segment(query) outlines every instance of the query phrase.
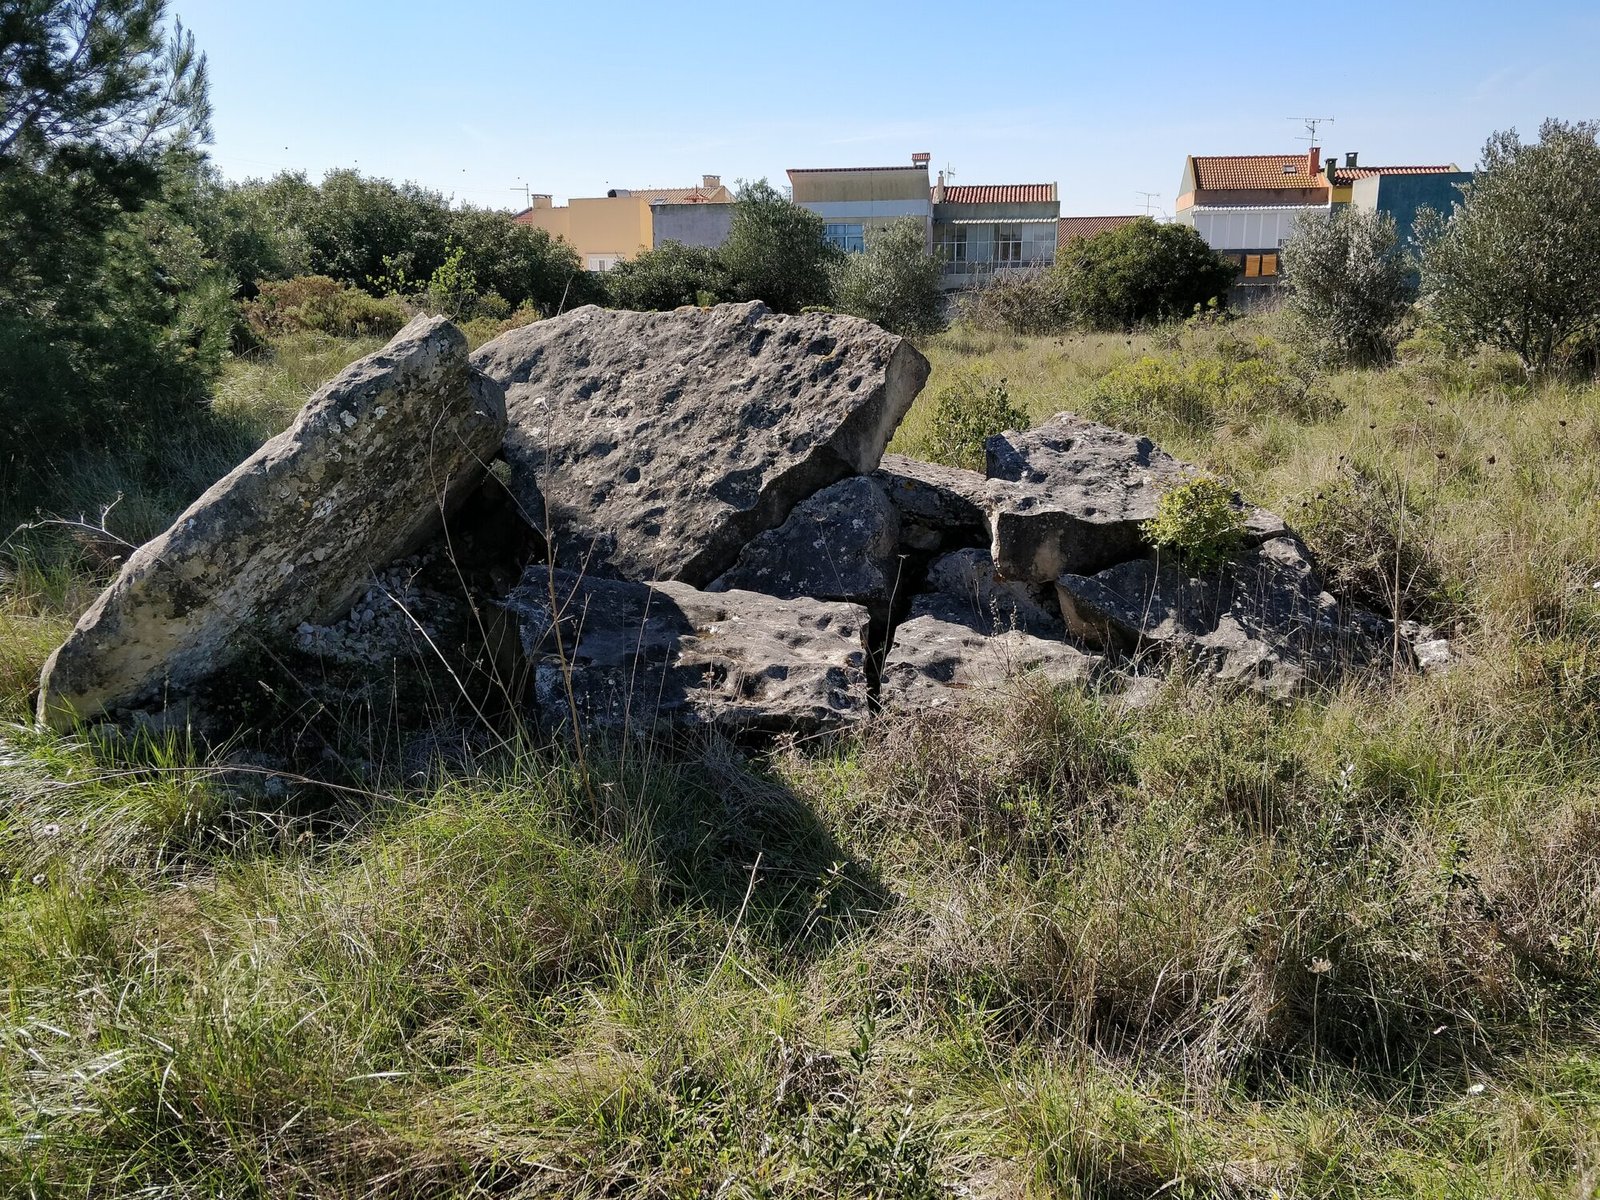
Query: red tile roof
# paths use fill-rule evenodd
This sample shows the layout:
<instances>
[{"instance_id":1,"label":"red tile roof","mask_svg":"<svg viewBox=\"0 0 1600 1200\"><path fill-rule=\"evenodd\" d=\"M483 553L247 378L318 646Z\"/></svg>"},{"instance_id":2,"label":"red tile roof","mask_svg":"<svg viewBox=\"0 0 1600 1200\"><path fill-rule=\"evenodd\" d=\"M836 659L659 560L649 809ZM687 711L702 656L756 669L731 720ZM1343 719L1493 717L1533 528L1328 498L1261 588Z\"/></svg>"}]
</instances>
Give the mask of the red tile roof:
<instances>
[{"instance_id":1,"label":"red tile roof","mask_svg":"<svg viewBox=\"0 0 1600 1200\"><path fill-rule=\"evenodd\" d=\"M659 199L667 203L692 203L725 201L731 199L731 195L724 184L713 188L698 187L676 188L631 188L631 193L636 196L642 196L651 201Z\"/></svg>"},{"instance_id":2,"label":"red tile roof","mask_svg":"<svg viewBox=\"0 0 1600 1200\"><path fill-rule=\"evenodd\" d=\"M1306 154L1276 155L1194 156L1195 186L1199 189L1264 189L1303 188L1327 186L1319 170L1308 175L1308 158Z\"/></svg>"},{"instance_id":3,"label":"red tile roof","mask_svg":"<svg viewBox=\"0 0 1600 1200\"><path fill-rule=\"evenodd\" d=\"M1345 185L1359 179L1380 175L1419 175L1455 173L1460 169L1453 164L1443 165L1415 166L1390 166L1343 168L1335 168L1333 180L1336 185Z\"/></svg>"},{"instance_id":4,"label":"red tile roof","mask_svg":"<svg viewBox=\"0 0 1600 1200\"><path fill-rule=\"evenodd\" d=\"M1050 203L1057 200L1056 185L1052 183L1040 184L978 185L945 186L943 199L944 203L976 204Z\"/></svg>"},{"instance_id":5,"label":"red tile roof","mask_svg":"<svg viewBox=\"0 0 1600 1200\"><path fill-rule=\"evenodd\" d=\"M1091 216L1063 217L1058 220L1057 237L1057 246L1060 248L1077 239L1091 237L1103 232L1121 228L1139 219L1137 215L1126 216Z\"/></svg>"}]
</instances>

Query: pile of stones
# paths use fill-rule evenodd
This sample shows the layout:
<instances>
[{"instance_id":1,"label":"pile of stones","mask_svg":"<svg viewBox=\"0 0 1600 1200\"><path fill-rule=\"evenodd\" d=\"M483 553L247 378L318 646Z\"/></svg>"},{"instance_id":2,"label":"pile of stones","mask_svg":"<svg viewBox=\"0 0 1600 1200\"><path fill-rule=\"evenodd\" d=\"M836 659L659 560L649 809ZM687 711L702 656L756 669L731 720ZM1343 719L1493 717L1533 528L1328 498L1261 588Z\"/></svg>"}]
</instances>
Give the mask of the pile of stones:
<instances>
[{"instance_id":1,"label":"pile of stones","mask_svg":"<svg viewBox=\"0 0 1600 1200\"><path fill-rule=\"evenodd\" d=\"M294 423L212 487L165 532L135 552L45 667L37 705L40 720L61 728L86 719L224 725L227 697L267 670L300 698L331 709L355 696L424 723L457 700L478 713L511 706L550 729L616 732L706 726L737 733L823 730L858 721L877 709L944 704L1028 673L1113 687L1168 662L1283 697L1354 666L1394 662L1391 626L1328 595L1305 545L1275 516L1236 499L1247 542L1227 563L1197 575L1153 551L1142 532L1164 494L1198 473L1141 438L1063 413L1035 429L990 438L982 474L918 462L884 450L929 375L926 359L907 341L854 318L830 314L778 315L757 303L649 314L584 308L510 332L469 355L464 335L440 317L417 318L380 351L346 369L314 395Z\"/></svg>"}]
</instances>

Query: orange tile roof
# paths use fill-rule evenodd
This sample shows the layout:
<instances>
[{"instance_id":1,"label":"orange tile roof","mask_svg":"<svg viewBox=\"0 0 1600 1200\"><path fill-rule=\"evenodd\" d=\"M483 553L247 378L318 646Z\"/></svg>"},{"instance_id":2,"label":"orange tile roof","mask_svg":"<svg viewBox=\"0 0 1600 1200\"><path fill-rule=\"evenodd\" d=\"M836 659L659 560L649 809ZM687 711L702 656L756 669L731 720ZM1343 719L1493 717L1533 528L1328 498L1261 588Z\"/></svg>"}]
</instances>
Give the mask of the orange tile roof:
<instances>
[{"instance_id":1,"label":"orange tile roof","mask_svg":"<svg viewBox=\"0 0 1600 1200\"><path fill-rule=\"evenodd\" d=\"M789 175L817 173L840 173L926 170L925 164L908 164L896 166L863 166L824 168L790 168L785 172Z\"/></svg>"},{"instance_id":2,"label":"orange tile roof","mask_svg":"<svg viewBox=\"0 0 1600 1200\"><path fill-rule=\"evenodd\" d=\"M1380 175L1419 175L1455 173L1460 169L1453 164L1443 165L1413 166L1390 166L1343 168L1335 168L1333 182L1337 185L1349 184L1355 180Z\"/></svg>"},{"instance_id":3,"label":"orange tile roof","mask_svg":"<svg viewBox=\"0 0 1600 1200\"><path fill-rule=\"evenodd\" d=\"M731 199L731 195L724 184L714 188L697 187L677 188L667 188L649 187L628 189L634 196L643 196L651 202L658 199L668 203L690 203L713 202Z\"/></svg>"},{"instance_id":4,"label":"orange tile roof","mask_svg":"<svg viewBox=\"0 0 1600 1200\"><path fill-rule=\"evenodd\" d=\"M1199 189L1272 189L1327 186L1320 171L1307 175L1308 159L1306 154L1279 155L1194 156L1195 186Z\"/></svg>"},{"instance_id":5,"label":"orange tile roof","mask_svg":"<svg viewBox=\"0 0 1600 1200\"><path fill-rule=\"evenodd\" d=\"M1058 249L1075 240L1094 236L1100 233L1124 227L1140 218L1136 215L1126 216L1091 216L1063 217L1058 220L1057 239Z\"/></svg>"},{"instance_id":6,"label":"orange tile roof","mask_svg":"<svg viewBox=\"0 0 1600 1200\"><path fill-rule=\"evenodd\" d=\"M944 203L973 204L1047 203L1057 201L1056 187L1054 183L1042 184L978 185L946 186L944 190Z\"/></svg>"}]
</instances>

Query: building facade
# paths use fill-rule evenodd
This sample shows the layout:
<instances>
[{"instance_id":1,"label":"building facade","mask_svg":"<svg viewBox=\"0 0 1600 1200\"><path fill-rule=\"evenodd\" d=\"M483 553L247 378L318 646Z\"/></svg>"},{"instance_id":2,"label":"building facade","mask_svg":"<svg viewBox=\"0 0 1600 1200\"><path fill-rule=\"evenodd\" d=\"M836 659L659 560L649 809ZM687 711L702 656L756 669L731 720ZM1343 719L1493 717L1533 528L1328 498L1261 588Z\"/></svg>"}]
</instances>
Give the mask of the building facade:
<instances>
[{"instance_id":1,"label":"building facade","mask_svg":"<svg viewBox=\"0 0 1600 1200\"><path fill-rule=\"evenodd\" d=\"M975 185L949 186L941 171L932 191L932 232L934 247L943 259L943 287L952 290L981 285L1001 271L1047 267L1055 261L1060 208L1056 184Z\"/></svg>"},{"instance_id":2,"label":"building facade","mask_svg":"<svg viewBox=\"0 0 1600 1200\"><path fill-rule=\"evenodd\" d=\"M520 224L536 227L564 240L576 250L586 270L603 272L655 245L652 209L653 204L727 204L733 197L717 175L705 175L699 187L673 188L611 189L604 197L572 198L566 206L554 206L551 195L533 195L531 206L513 218Z\"/></svg>"},{"instance_id":3,"label":"building facade","mask_svg":"<svg viewBox=\"0 0 1600 1200\"><path fill-rule=\"evenodd\" d=\"M789 169L792 201L823 217L826 238L844 251L855 253L864 251L867 235L906 217L920 221L931 245L933 206L928 174L929 155L919 152L908 166Z\"/></svg>"},{"instance_id":4,"label":"building facade","mask_svg":"<svg viewBox=\"0 0 1600 1200\"><path fill-rule=\"evenodd\" d=\"M668 242L676 242L683 245L708 249L719 249L727 239L731 229L734 206L732 202L707 202L693 203L664 201L651 205L654 249Z\"/></svg>"}]
</instances>

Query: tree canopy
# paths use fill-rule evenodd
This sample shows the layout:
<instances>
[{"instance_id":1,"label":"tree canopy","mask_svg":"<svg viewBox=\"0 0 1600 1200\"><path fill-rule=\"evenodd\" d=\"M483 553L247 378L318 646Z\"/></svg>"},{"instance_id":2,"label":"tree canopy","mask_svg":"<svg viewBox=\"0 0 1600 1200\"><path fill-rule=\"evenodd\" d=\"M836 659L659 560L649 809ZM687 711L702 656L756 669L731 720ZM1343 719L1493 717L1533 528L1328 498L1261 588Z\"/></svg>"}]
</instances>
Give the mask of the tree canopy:
<instances>
[{"instance_id":1,"label":"tree canopy","mask_svg":"<svg viewBox=\"0 0 1600 1200\"><path fill-rule=\"evenodd\" d=\"M941 288L942 263L928 251L926 229L922 221L906 217L868 235L865 253L845 256L835 269L834 302L838 310L868 319L892 331L904 334L926 334L942 328L944 304Z\"/></svg>"},{"instance_id":2,"label":"tree canopy","mask_svg":"<svg viewBox=\"0 0 1600 1200\"><path fill-rule=\"evenodd\" d=\"M1072 243L1054 267L1073 318L1091 327L1105 329L1129 327L1139 323L1185 318L1214 298L1225 298L1238 269L1215 253L1193 227L1177 224L1159 224L1145 216L1123 227Z\"/></svg>"},{"instance_id":3,"label":"tree canopy","mask_svg":"<svg viewBox=\"0 0 1600 1200\"><path fill-rule=\"evenodd\" d=\"M843 253L825 239L823 218L789 200L764 180L741 184L736 196L730 232L721 250L721 260L733 277L736 294L744 300L761 300L778 312L797 312L805 306L830 304L832 296L832 269Z\"/></svg>"},{"instance_id":4,"label":"tree canopy","mask_svg":"<svg viewBox=\"0 0 1600 1200\"><path fill-rule=\"evenodd\" d=\"M1515 353L1528 371L1543 371L1567 357L1594 353L1600 340L1600 216L1600 122L1544 121L1538 143L1523 143L1514 129L1496 133L1489 138L1473 181L1462 188L1463 198L1450 215L1425 210L1416 224L1423 251L1422 280L1429 313L1453 346L1464 349L1485 343Z\"/></svg>"},{"instance_id":5,"label":"tree canopy","mask_svg":"<svg viewBox=\"0 0 1600 1200\"><path fill-rule=\"evenodd\" d=\"M1400 323L1410 306L1413 292L1410 265L1399 249L1395 221L1387 214L1347 207L1328 214L1302 216L1282 253L1283 279L1290 289L1285 307L1304 341L1319 354L1343 364L1368 365L1388 361L1393 355Z\"/></svg>"}]
</instances>

